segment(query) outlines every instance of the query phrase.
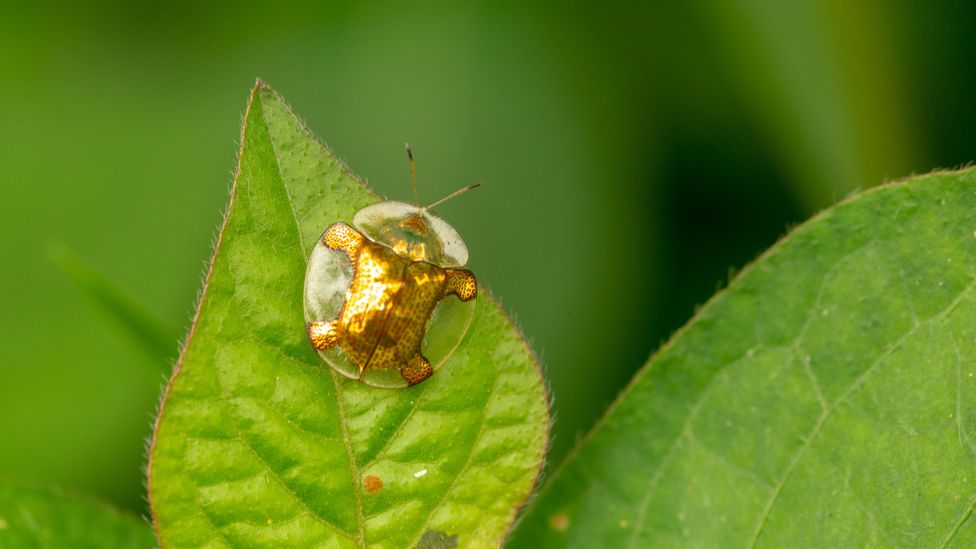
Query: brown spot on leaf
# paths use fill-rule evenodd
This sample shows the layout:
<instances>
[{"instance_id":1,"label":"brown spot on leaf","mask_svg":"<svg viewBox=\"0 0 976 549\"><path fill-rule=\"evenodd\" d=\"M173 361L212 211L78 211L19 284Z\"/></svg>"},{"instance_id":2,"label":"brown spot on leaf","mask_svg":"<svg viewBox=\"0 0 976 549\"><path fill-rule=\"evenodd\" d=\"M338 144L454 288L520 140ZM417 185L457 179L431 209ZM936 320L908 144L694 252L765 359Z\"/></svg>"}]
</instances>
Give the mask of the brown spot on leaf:
<instances>
[{"instance_id":1,"label":"brown spot on leaf","mask_svg":"<svg viewBox=\"0 0 976 549\"><path fill-rule=\"evenodd\" d=\"M555 530L561 532L565 531L569 525L569 518L563 513L557 513L549 518L549 525Z\"/></svg>"},{"instance_id":2,"label":"brown spot on leaf","mask_svg":"<svg viewBox=\"0 0 976 549\"><path fill-rule=\"evenodd\" d=\"M383 483L379 476L374 475L370 475L365 477L364 482L364 486L366 491L371 494L376 494L380 492L383 488Z\"/></svg>"}]
</instances>

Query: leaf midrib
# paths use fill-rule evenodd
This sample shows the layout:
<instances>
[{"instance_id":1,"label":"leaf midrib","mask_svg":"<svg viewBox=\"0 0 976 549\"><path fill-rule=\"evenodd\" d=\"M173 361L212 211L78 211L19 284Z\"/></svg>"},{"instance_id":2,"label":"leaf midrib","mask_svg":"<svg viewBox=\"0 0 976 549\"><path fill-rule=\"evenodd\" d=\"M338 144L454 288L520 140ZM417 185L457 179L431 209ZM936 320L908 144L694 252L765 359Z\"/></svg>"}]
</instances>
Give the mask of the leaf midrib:
<instances>
[{"instance_id":1,"label":"leaf midrib","mask_svg":"<svg viewBox=\"0 0 976 549\"><path fill-rule=\"evenodd\" d=\"M342 397L343 391L338 375L333 369L329 368L329 374L333 382L337 407L338 417L342 433L343 443L353 482L352 491L354 496L357 527L357 542L360 547L365 548L365 522L362 504L362 497L359 488L362 483L362 473L357 464L355 454L350 440L348 422ZM296 229L296 243L299 258L304 264L307 260L302 237L303 233L301 224L294 209L294 201L284 180L278 156L278 151L276 142L265 114L264 104L262 99L261 119L264 124L267 136L273 152L276 179L286 196L290 213ZM288 114L294 117L294 113L288 110ZM298 127L304 127L299 122ZM270 94L274 92L267 90Z\"/></svg>"},{"instance_id":2,"label":"leaf midrib","mask_svg":"<svg viewBox=\"0 0 976 549\"><path fill-rule=\"evenodd\" d=\"M362 495L359 488L362 484L362 471L357 462L354 450L350 441L348 423L344 407L342 381L334 370L329 370L335 387L339 420L343 435L343 439L348 461L354 480L353 489L356 505L358 540L360 547L365 547L365 517L362 506ZM262 104L262 120L268 132L268 137L274 151L276 176L288 200L289 210L296 229L299 255L303 262L307 260L302 239L303 231L291 195L282 175L281 168L278 158L278 144L271 132ZM487 421L486 415L482 413L479 430L473 440L472 446L464 464L438 502L434 505L417 535L407 546L413 547L418 543L435 512L441 507L458 481L471 464L477 449L477 442L483 435ZM427 392L426 387L422 387L423 391L415 398L410 410L399 423L394 433L398 433L416 411ZM388 449L393 439L392 434L385 444L369 462L367 466L373 464L381 458ZM497 375L494 380L489 395L494 394L501 376ZM287 113L298 121L293 112L286 108ZM301 123L297 125L307 132Z\"/></svg>"}]
</instances>

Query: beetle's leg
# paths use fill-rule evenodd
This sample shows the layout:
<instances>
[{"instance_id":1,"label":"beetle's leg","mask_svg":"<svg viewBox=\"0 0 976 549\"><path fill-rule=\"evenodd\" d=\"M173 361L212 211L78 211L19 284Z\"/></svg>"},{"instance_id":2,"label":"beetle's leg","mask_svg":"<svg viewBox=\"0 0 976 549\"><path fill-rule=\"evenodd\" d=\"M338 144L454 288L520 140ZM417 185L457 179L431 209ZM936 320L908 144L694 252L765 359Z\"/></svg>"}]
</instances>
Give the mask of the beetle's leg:
<instances>
[{"instance_id":1,"label":"beetle's leg","mask_svg":"<svg viewBox=\"0 0 976 549\"><path fill-rule=\"evenodd\" d=\"M358 253L364 242L364 237L354 229L345 223L339 222L328 227L323 236L323 243L328 247L335 250L341 250L345 252L352 258Z\"/></svg>"},{"instance_id":2,"label":"beetle's leg","mask_svg":"<svg viewBox=\"0 0 976 549\"><path fill-rule=\"evenodd\" d=\"M317 350L323 350L335 346L338 342L339 338L338 329L338 320L330 321L318 321L310 323L307 327L310 340L313 346Z\"/></svg>"},{"instance_id":3,"label":"beetle's leg","mask_svg":"<svg viewBox=\"0 0 976 549\"><path fill-rule=\"evenodd\" d=\"M453 295L457 295L461 301L467 301L475 297L477 293L477 283L474 274L470 271L463 269L446 269L446 279L443 291L443 296Z\"/></svg>"},{"instance_id":4,"label":"beetle's leg","mask_svg":"<svg viewBox=\"0 0 976 549\"><path fill-rule=\"evenodd\" d=\"M407 381L409 385L414 385L428 378L433 372L430 362L419 353L409 359L405 365L400 370L401 374Z\"/></svg>"}]
</instances>

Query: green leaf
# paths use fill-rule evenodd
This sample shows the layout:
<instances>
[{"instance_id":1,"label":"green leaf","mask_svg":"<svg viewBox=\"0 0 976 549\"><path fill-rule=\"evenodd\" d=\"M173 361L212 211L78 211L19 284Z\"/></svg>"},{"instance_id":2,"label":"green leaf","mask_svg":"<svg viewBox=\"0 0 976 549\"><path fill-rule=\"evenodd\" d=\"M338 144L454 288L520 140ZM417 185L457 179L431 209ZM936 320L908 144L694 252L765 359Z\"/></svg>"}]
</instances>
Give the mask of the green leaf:
<instances>
[{"instance_id":1,"label":"green leaf","mask_svg":"<svg viewBox=\"0 0 976 549\"><path fill-rule=\"evenodd\" d=\"M161 543L171 547L220 546L261 547L360 546L412 547L418 545L497 546L536 482L547 438L548 416L545 391L536 360L518 331L483 288L471 327L454 356L428 380L408 389L382 390L340 377L321 361L307 341L303 311L303 281L309 252L326 227L337 220L349 221L356 210L378 199L305 129L280 97L260 81L252 92L244 124L238 170L227 213L188 342L166 392L150 452L150 498Z\"/></svg>"},{"instance_id":2,"label":"green leaf","mask_svg":"<svg viewBox=\"0 0 976 549\"><path fill-rule=\"evenodd\" d=\"M658 546L735 547L939 546L972 547L976 542L976 522L970 519L976 504L976 234L976 170L939 173L865 193L823 213L782 240L709 303L640 372L601 421L544 488L511 540L513 547L635 547Z\"/></svg>"},{"instance_id":3,"label":"green leaf","mask_svg":"<svg viewBox=\"0 0 976 549\"><path fill-rule=\"evenodd\" d=\"M153 358L162 363L172 360L178 338L173 329L166 325L118 286L79 257L64 242L54 241L49 246L47 254L50 261L64 272L81 293L90 299L135 342Z\"/></svg>"},{"instance_id":4,"label":"green leaf","mask_svg":"<svg viewBox=\"0 0 976 549\"><path fill-rule=\"evenodd\" d=\"M61 547L84 548L108 547L117 548L154 548L156 544L150 525L136 517L119 511L106 505L57 492L3 482L0 482L0 547L9 548L32 547Z\"/></svg>"}]
</instances>

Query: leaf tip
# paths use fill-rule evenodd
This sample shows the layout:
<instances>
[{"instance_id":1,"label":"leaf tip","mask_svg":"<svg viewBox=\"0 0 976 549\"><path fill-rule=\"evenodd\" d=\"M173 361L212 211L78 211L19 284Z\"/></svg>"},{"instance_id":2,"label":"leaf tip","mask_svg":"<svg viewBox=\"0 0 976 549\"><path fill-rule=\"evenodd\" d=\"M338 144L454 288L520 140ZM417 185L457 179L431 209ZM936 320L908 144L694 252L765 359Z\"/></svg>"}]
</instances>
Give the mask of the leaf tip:
<instances>
[{"instance_id":1,"label":"leaf tip","mask_svg":"<svg viewBox=\"0 0 976 549\"><path fill-rule=\"evenodd\" d=\"M257 77L254 84L251 89L249 96L249 106L257 102L260 103L268 95L274 98L278 98L278 95L271 85L259 77Z\"/></svg>"}]
</instances>

